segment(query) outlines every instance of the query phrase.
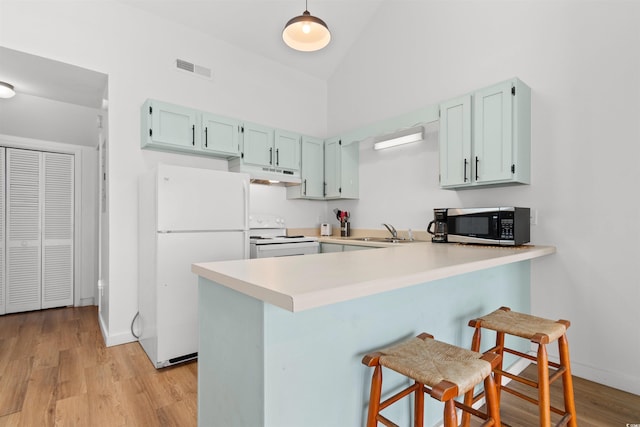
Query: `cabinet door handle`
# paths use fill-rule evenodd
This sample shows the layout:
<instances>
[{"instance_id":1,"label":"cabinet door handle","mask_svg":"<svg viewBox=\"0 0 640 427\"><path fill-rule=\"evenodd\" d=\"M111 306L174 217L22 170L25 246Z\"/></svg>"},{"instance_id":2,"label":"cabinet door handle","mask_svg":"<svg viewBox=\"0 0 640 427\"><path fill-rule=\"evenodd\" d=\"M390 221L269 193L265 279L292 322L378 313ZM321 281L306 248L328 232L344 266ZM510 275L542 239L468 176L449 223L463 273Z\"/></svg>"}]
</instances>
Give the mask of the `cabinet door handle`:
<instances>
[{"instance_id":1,"label":"cabinet door handle","mask_svg":"<svg viewBox=\"0 0 640 427\"><path fill-rule=\"evenodd\" d=\"M271 166L273 163L273 148L269 148L269 154L270 158L269 163Z\"/></svg>"},{"instance_id":2,"label":"cabinet door handle","mask_svg":"<svg viewBox=\"0 0 640 427\"><path fill-rule=\"evenodd\" d=\"M323 197L326 197L327 195L326 186L327 188L327 184L325 181L323 184Z\"/></svg>"},{"instance_id":3,"label":"cabinet door handle","mask_svg":"<svg viewBox=\"0 0 640 427\"><path fill-rule=\"evenodd\" d=\"M208 147L208 129L209 128L205 127L205 148Z\"/></svg>"},{"instance_id":4,"label":"cabinet door handle","mask_svg":"<svg viewBox=\"0 0 640 427\"><path fill-rule=\"evenodd\" d=\"M477 181L479 178L478 168L479 160L477 155L475 158L475 180Z\"/></svg>"},{"instance_id":5,"label":"cabinet door handle","mask_svg":"<svg viewBox=\"0 0 640 427\"><path fill-rule=\"evenodd\" d=\"M279 166L279 149L276 149L276 166Z\"/></svg>"},{"instance_id":6,"label":"cabinet door handle","mask_svg":"<svg viewBox=\"0 0 640 427\"><path fill-rule=\"evenodd\" d=\"M192 125L192 145L195 146L195 125Z\"/></svg>"},{"instance_id":7,"label":"cabinet door handle","mask_svg":"<svg viewBox=\"0 0 640 427\"><path fill-rule=\"evenodd\" d=\"M308 180L304 179L304 186L303 195L306 195L307 193L307 181Z\"/></svg>"},{"instance_id":8,"label":"cabinet door handle","mask_svg":"<svg viewBox=\"0 0 640 427\"><path fill-rule=\"evenodd\" d=\"M466 182L468 181L467 172L468 161L465 157L464 162L464 182Z\"/></svg>"}]
</instances>

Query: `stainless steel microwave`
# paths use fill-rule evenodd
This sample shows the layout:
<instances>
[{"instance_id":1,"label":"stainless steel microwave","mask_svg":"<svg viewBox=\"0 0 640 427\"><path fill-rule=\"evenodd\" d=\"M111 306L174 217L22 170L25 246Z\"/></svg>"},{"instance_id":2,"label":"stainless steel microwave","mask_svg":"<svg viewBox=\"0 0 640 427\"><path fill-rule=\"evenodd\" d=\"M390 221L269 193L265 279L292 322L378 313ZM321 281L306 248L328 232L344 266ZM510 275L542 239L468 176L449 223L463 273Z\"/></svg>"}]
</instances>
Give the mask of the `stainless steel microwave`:
<instances>
[{"instance_id":1,"label":"stainless steel microwave","mask_svg":"<svg viewBox=\"0 0 640 427\"><path fill-rule=\"evenodd\" d=\"M447 233L447 242L486 244L512 246L521 245L530 242L530 208L516 207L498 207L494 208L449 208L446 213Z\"/></svg>"}]
</instances>

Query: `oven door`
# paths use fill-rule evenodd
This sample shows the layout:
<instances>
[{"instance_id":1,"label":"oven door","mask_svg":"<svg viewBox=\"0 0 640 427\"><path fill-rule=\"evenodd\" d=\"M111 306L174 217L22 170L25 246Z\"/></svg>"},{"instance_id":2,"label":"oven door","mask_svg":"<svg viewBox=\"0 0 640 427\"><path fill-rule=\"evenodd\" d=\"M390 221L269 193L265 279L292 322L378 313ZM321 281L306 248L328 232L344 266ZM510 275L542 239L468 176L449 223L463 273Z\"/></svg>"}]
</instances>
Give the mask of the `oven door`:
<instances>
[{"instance_id":1,"label":"oven door","mask_svg":"<svg viewBox=\"0 0 640 427\"><path fill-rule=\"evenodd\" d=\"M319 252L319 243L316 241L312 242L281 243L265 244L251 244L250 258L260 258L275 257L294 256L311 254L315 254Z\"/></svg>"}]
</instances>

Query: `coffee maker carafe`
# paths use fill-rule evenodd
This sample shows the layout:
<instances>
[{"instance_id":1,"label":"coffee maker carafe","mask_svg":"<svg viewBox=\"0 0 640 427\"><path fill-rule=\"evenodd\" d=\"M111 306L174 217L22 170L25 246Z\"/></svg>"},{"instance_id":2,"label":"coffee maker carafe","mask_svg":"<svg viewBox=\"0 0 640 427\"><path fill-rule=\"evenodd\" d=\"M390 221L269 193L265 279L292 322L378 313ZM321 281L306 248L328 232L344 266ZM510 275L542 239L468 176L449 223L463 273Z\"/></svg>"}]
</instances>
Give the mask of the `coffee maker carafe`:
<instances>
[{"instance_id":1,"label":"coffee maker carafe","mask_svg":"<svg viewBox=\"0 0 640 427\"><path fill-rule=\"evenodd\" d=\"M434 211L434 220L429 223L427 229L428 233L432 234L432 242L437 243L447 243L447 208L435 208Z\"/></svg>"}]
</instances>

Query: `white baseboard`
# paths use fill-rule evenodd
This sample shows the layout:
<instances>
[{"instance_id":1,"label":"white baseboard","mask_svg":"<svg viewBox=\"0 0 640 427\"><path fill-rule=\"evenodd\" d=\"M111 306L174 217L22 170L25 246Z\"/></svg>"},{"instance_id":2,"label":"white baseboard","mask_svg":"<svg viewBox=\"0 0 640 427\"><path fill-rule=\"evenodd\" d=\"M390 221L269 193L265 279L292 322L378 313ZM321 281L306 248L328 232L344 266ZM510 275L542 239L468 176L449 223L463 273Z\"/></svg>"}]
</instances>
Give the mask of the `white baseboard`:
<instances>
[{"instance_id":1,"label":"white baseboard","mask_svg":"<svg viewBox=\"0 0 640 427\"><path fill-rule=\"evenodd\" d=\"M632 375L628 373L620 373L599 369L595 367L577 362L573 360L571 362L572 375L581 378L630 393L637 395L640 395L640 377Z\"/></svg>"}]
</instances>

